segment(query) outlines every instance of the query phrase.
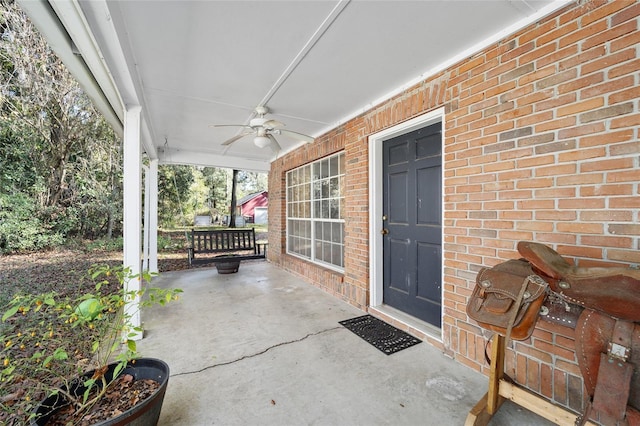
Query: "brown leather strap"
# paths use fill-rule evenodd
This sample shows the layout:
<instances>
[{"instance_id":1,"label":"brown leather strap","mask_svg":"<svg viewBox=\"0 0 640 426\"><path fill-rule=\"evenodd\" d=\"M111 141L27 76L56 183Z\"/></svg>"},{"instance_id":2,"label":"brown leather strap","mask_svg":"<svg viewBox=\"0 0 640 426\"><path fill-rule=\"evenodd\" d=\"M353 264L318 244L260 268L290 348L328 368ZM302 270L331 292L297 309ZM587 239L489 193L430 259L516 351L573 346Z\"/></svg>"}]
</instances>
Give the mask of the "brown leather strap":
<instances>
[{"instance_id":1,"label":"brown leather strap","mask_svg":"<svg viewBox=\"0 0 640 426\"><path fill-rule=\"evenodd\" d=\"M505 346L508 346L510 341L511 335L512 330L517 316L520 308L513 309L513 310L513 311L509 320L505 336ZM527 276L524 280L522 284L519 292L517 297L515 301L515 306L519 308L521 304L528 285L531 279L531 276Z\"/></svg>"},{"instance_id":2,"label":"brown leather strap","mask_svg":"<svg viewBox=\"0 0 640 426\"><path fill-rule=\"evenodd\" d=\"M608 350L609 355L613 357L619 358L625 361L627 360L630 354L631 347L634 328L634 322L618 320L615 324L610 344ZM621 348L626 352L620 353Z\"/></svg>"},{"instance_id":3,"label":"brown leather strap","mask_svg":"<svg viewBox=\"0 0 640 426\"><path fill-rule=\"evenodd\" d=\"M630 355L631 346L634 328L634 324L628 321L616 320L607 353L601 353L600 363L592 405L593 409L599 413L601 424L624 424L632 377L634 372L634 365L626 361Z\"/></svg>"}]
</instances>

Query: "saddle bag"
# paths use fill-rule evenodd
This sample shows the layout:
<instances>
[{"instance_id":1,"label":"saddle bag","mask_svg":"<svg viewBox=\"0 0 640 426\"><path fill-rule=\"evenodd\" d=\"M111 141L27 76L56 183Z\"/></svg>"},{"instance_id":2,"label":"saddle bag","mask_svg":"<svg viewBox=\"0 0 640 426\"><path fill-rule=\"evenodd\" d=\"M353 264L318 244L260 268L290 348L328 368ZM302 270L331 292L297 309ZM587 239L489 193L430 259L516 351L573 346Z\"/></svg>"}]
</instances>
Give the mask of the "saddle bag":
<instances>
[{"instance_id":1,"label":"saddle bag","mask_svg":"<svg viewBox=\"0 0 640 426\"><path fill-rule=\"evenodd\" d=\"M521 259L507 261L490 268L482 268L477 276L475 287L466 308L468 316L477 322L482 327L504 335L506 339L525 340L531 336L546 294L547 284L544 280L534 273L529 262Z\"/></svg>"}]
</instances>

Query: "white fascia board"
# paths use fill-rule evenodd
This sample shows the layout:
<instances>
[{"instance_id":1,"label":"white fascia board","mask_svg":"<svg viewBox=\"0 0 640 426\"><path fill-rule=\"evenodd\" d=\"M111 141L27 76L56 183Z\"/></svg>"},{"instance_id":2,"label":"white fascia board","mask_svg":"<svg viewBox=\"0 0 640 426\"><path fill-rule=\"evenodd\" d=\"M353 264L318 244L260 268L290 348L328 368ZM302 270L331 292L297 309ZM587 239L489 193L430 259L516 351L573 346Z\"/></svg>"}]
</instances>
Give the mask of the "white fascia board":
<instances>
[{"instance_id":1,"label":"white fascia board","mask_svg":"<svg viewBox=\"0 0 640 426\"><path fill-rule=\"evenodd\" d=\"M122 121L124 120L124 106L108 68L105 63L103 55L77 2L73 1L56 2L54 1L51 6L66 29L76 48L96 79L99 83L105 95Z\"/></svg>"},{"instance_id":2,"label":"white fascia board","mask_svg":"<svg viewBox=\"0 0 640 426\"><path fill-rule=\"evenodd\" d=\"M123 117L125 108L135 105L142 105L140 129L141 129L141 142L148 157L154 159L158 157L147 120L146 105L139 97L124 54L106 1L100 0L85 1L81 7L78 0L50 0L52 6L93 74L110 101L112 106ZM94 20L90 22L85 13L92 15ZM105 58L108 53L111 63Z\"/></svg>"},{"instance_id":3,"label":"white fascia board","mask_svg":"<svg viewBox=\"0 0 640 426\"><path fill-rule=\"evenodd\" d=\"M315 134L316 137L320 136L361 115L400 94L404 91L427 79L484 49L527 26L536 22L558 10L568 4L576 2L576 0L556 0L535 13L520 20L495 34L452 57L399 87L377 99L372 102L367 104Z\"/></svg>"},{"instance_id":4,"label":"white fascia board","mask_svg":"<svg viewBox=\"0 0 640 426\"><path fill-rule=\"evenodd\" d=\"M17 0L21 8L29 17L32 22L47 41L50 46L77 80L83 89L92 100L97 109L101 112L117 133L122 136L123 132L122 108L113 106L83 57L76 55L74 51L72 38L48 2L42 1Z\"/></svg>"},{"instance_id":5,"label":"white fascia board","mask_svg":"<svg viewBox=\"0 0 640 426\"><path fill-rule=\"evenodd\" d=\"M216 167L263 173L270 171L270 163L266 161L253 160L208 153L197 152L164 147L159 150L159 162L163 165L191 165L209 167Z\"/></svg>"}]
</instances>

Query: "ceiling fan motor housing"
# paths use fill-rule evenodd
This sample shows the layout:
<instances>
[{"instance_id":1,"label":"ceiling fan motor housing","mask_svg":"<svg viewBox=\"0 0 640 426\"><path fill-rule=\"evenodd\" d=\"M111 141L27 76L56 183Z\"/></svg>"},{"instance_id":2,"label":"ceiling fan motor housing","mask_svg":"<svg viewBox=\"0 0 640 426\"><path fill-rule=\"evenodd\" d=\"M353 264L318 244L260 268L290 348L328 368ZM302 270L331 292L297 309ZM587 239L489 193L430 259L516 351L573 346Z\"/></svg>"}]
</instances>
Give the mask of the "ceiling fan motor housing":
<instances>
[{"instance_id":1,"label":"ceiling fan motor housing","mask_svg":"<svg viewBox=\"0 0 640 426\"><path fill-rule=\"evenodd\" d=\"M250 127L254 128L257 127L263 127L264 124L269 120L263 117L257 117L250 120Z\"/></svg>"}]
</instances>

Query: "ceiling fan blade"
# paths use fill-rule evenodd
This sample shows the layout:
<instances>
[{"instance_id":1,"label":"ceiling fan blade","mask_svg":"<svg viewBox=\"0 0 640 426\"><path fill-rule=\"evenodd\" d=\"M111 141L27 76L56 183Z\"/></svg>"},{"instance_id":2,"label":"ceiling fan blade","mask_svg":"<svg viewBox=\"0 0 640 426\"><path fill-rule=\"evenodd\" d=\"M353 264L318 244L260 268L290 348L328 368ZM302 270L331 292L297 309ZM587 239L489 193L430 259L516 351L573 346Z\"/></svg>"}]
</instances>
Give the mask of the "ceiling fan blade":
<instances>
[{"instance_id":1,"label":"ceiling fan blade","mask_svg":"<svg viewBox=\"0 0 640 426\"><path fill-rule=\"evenodd\" d=\"M310 143L314 142L315 139L313 137L303 134L300 133L282 129L277 129L276 132L283 135L305 142Z\"/></svg>"},{"instance_id":2,"label":"ceiling fan blade","mask_svg":"<svg viewBox=\"0 0 640 426\"><path fill-rule=\"evenodd\" d=\"M226 146L231 145L231 144L245 136L252 134L254 132L244 132L231 138L227 140L220 144Z\"/></svg>"},{"instance_id":3,"label":"ceiling fan blade","mask_svg":"<svg viewBox=\"0 0 640 426\"><path fill-rule=\"evenodd\" d=\"M213 124L208 126L211 128L224 127L241 127L249 129L251 129L251 127L246 125L240 124Z\"/></svg>"},{"instance_id":4,"label":"ceiling fan blade","mask_svg":"<svg viewBox=\"0 0 640 426\"><path fill-rule=\"evenodd\" d=\"M276 120L269 120L263 123L263 127L271 129L273 129L277 127L283 127L286 125L285 124Z\"/></svg>"},{"instance_id":5,"label":"ceiling fan blade","mask_svg":"<svg viewBox=\"0 0 640 426\"><path fill-rule=\"evenodd\" d=\"M282 149L280 145L273 135L271 134L267 134L267 137L271 140L272 144L271 145L271 149L277 154Z\"/></svg>"}]
</instances>

